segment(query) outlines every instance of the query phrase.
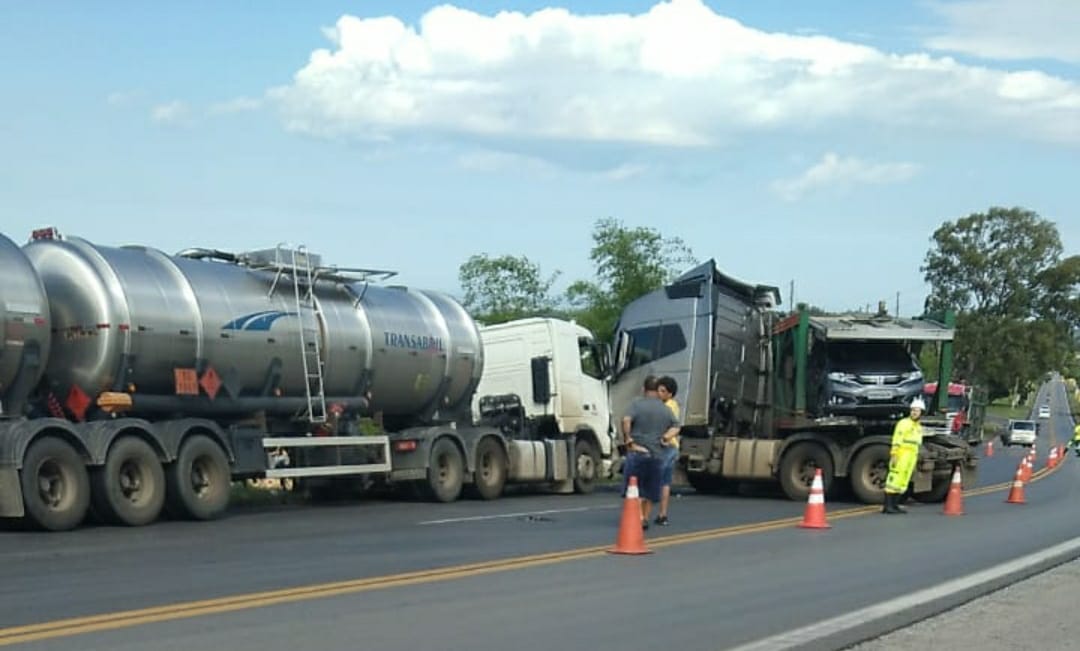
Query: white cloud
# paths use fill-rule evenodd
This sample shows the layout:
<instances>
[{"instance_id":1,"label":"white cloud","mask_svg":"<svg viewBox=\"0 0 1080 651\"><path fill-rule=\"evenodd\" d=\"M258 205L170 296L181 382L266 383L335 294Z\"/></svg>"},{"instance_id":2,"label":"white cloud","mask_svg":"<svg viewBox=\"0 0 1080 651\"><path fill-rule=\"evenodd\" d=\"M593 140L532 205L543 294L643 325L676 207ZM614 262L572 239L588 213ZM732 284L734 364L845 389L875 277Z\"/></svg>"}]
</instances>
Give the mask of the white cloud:
<instances>
[{"instance_id":1,"label":"white cloud","mask_svg":"<svg viewBox=\"0 0 1080 651\"><path fill-rule=\"evenodd\" d=\"M909 179L917 173L918 166L911 163L875 163L852 157L841 157L832 152L827 152L822 159L797 177L775 181L772 185L774 191L787 201L794 201L813 191L824 188L849 188L855 185L876 185L898 183Z\"/></svg>"},{"instance_id":2,"label":"white cloud","mask_svg":"<svg viewBox=\"0 0 1080 651\"><path fill-rule=\"evenodd\" d=\"M713 12L699 0L670 0L640 14L576 15L565 9L545 9L529 14L505 11L489 16L445 5L429 10L414 27L394 17L361 18L344 15L328 33L334 48L316 50L289 85L270 90L288 128L311 135L386 140L408 131L472 138L622 143L689 147L714 146L753 132L885 126L953 132L1035 137L1075 145L1080 143L1080 85L1036 71L1014 73L967 65L922 53L896 55L829 37L763 32Z\"/></svg>"},{"instance_id":3,"label":"white cloud","mask_svg":"<svg viewBox=\"0 0 1080 651\"><path fill-rule=\"evenodd\" d=\"M603 172L601 175L605 179L613 181L622 181L636 178L642 175L647 171L647 167L639 164L627 163Z\"/></svg>"},{"instance_id":4,"label":"white cloud","mask_svg":"<svg viewBox=\"0 0 1080 651\"><path fill-rule=\"evenodd\" d=\"M551 173L555 171L555 167L540 158L499 151L480 150L482 151L471 151L458 156L457 161L458 165L465 169L486 172L522 170L534 172Z\"/></svg>"},{"instance_id":5,"label":"white cloud","mask_svg":"<svg viewBox=\"0 0 1080 651\"><path fill-rule=\"evenodd\" d=\"M540 157L503 151L485 150L472 150L456 157L457 164L464 169L483 172L522 172L552 176L560 175L571 169L578 173L604 181L619 182L639 177L649 170L646 166L634 163L625 163L609 168L590 169L578 167L572 167L564 162L558 165Z\"/></svg>"},{"instance_id":6,"label":"white cloud","mask_svg":"<svg viewBox=\"0 0 1080 651\"><path fill-rule=\"evenodd\" d=\"M948 23L945 32L925 40L927 46L936 49L969 54L992 59L1022 59L1047 58L1080 64L1080 40L1076 37L1080 26L1080 3L1075 0L969 0L961 2L935 3L930 7Z\"/></svg>"},{"instance_id":7,"label":"white cloud","mask_svg":"<svg viewBox=\"0 0 1080 651\"><path fill-rule=\"evenodd\" d=\"M142 92L137 90L129 90L127 91L116 91L109 94L106 99L109 105L115 107L123 107L131 105L142 97Z\"/></svg>"},{"instance_id":8,"label":"white cloud","mask_svg":"<svg viewBox=\"0 0 1080 651\"><path fill-rule=\"evenodd\" d=\"M238 97L227 101L216 103L210 106L208 113L212 115L228 114L257 111L262 107L262 100L248 97Z\"/></svg>"},{"instance_id":9,"label":"white cloud","mask_svg":"<svg viewBox=\"0 0 1080 651\"><path fill-rule=\"evenodd\" d=\"M151 117L154 122L167 125L187 125L190 121L190 110L186 103L179 101L173 101L168 103L156 105L151 110Z\"/></svg>"}]
</instances>

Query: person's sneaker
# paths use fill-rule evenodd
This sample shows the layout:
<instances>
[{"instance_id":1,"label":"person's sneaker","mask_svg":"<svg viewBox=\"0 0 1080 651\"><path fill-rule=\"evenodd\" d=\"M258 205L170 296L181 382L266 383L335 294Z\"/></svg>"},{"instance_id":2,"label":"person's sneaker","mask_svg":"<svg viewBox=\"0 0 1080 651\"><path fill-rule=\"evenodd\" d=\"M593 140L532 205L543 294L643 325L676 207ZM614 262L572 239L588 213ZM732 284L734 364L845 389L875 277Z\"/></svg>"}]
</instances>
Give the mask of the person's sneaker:
<instances>
[{"instance_id":1,"label":"person's sneaker","mask_svg":"<svg viewBox=\"0 0 1080 651\"><path fill-rule=\"evenodd\" d=\"M643 530L647 530L649 528L649 524L648 520L643 518L642 521L642 528Z\"/></svg>"},{"instance_id":2,"label":"person's sneaker","mask_svg":"<svg viewBox=\"0 0 1080 651\"><path fill-rule=\"evenodd\" d=\"M660 526L667 526L669 523L667 516L657 516L655 519L655 523Z\"/></svg>"}]
</instances>

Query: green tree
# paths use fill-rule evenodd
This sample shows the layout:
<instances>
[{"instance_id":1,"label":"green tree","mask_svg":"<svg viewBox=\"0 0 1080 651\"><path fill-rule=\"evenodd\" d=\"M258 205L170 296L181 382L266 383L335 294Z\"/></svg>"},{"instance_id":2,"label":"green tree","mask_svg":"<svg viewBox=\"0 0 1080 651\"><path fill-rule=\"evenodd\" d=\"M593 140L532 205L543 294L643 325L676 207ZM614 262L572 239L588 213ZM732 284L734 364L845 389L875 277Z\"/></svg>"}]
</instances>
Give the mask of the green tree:
<instances>
[{"instance_id":1,"label":"green tree","mask_svg":"<svg viewBox=\"0 0 1080 651\"><path fill-rule=\"evenodd\" d=\"M1073 336L1080 324L1080 299L1076 296L1080 281L1080 262L1076 256L1061 261L1062 246L1056 225L1023 208L993 207L986 211L942 224L933 234L931 247L921 268L932 291L925 304L929 312L949 308L957 311L956 369L959 375L987 386L992 398L1028 392L1044 371L1060 367L1075 346Z\"/></svg>"},{"instance_id":2,"label":"green tree","mask_svg":"<svg viewBox=\"0 0 1080 651\"><path fill-rule=\"evenodd\" d=\"M487 254L478 254L472 256L459 267L459 281L464 292L463 306L479 321L488 324L499 323L523 317L542 314L553 309L556 301L551 297L551 288L560 273L556 272L549 277L544 276L539 265L525 256L504 255L493 258Z\"/></svg>"},{"instance_id":3,"label":"green tree","mask_svg":"<svg viewBox=\"0 0 1080 651\"><path fill-rule=\"evenodd\" d=\"M932 288L928 306L932 311L946 307L983 314L1022 318L1034 316L1041 297L1039 284L1041 275L1057 265L1062 251L1062 245L1055 225L1027 209L991 207L986 213L975 213L954 222L946 222L935 231L932 238L933 244L921 269Z\"/></svg>"},{"instance_id":4,"label":"green tree","mask_svg":"<svg viewBox=\"0 0 1080 651\"><path fill-rule=\"evenodd\" d=\"M571 285L566 292L567 301L577 309L578 321L591 330L599 339L610 341L619 315L627 304L671 281L695 263L691 250L680 238L663 236L658 230L645 227L630 228L613 218L604 218L595 223L592 235L593 241L590 258L595 267L596 281L579 280Z\"/></svg>"}]
</instances>

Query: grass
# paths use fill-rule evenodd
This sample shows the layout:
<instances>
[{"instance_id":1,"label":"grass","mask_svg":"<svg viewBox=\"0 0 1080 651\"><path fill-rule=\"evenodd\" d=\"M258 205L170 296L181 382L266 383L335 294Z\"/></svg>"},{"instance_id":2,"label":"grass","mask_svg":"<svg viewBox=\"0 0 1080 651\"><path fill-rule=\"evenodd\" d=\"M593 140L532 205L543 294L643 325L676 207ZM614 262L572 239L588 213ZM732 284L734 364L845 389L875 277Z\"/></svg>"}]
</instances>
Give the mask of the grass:
<instances>
[{"instance_id":1,"label":"grass","mask_svg":"<svg viewBox=\"0 0 1080 651\"><path fill-rule=\"evenodd\" d=\"M1008 398L995 401L987 406L987 415L1006 420L1011 419L1024 419L1028 418L1031 412L1031 405L1022 403L1012 408L1011 401Z\"/></svg>"},{"instance_id":2,"label":"grass","mask_svg":"<svg viewBox=\"0 0 1080 651\"><path fill-rule=\"evenodd\" d=\"M230 505L235 506L269 506L289 504L301 501L301 497L296 493L283 490L281 488L269 485L270 481L259 486L245 481L234 481L231 486Z\"/></svg>"}]
</instances>

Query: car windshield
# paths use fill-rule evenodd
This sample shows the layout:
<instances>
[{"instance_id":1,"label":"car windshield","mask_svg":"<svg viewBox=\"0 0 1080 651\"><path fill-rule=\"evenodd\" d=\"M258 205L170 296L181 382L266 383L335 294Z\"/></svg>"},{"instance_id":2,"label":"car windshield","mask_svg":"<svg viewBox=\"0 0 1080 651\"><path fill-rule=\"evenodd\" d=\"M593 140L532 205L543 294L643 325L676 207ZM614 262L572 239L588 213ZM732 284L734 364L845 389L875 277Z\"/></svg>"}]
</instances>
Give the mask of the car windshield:
<instances>
[{"instance_id":1,"label":"car windshield","mask_svg":"<svg viewBox=\"0 0 1080 651\"><path fill-rule=\"evenodd\" d=\"M1034 431L1036 427L1035 423L1031 421L1015 421L1013 425L1013 430L1029 430Z\"/></svg>"},{"instance_id":2,"label":"car windshield","mask_svg":"<svg viewBox=\"0 0 1080 651\"><path fill-rule=\"evenodd\" d=\"M917 370L911 356L903 346L895 343L861 342L829 342L827 353L830 367L835 370L850 372L881 371L905 372Z\"/></svg>"}]
</instances>

